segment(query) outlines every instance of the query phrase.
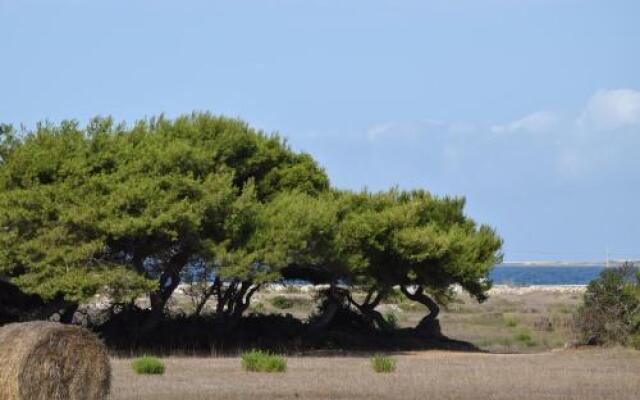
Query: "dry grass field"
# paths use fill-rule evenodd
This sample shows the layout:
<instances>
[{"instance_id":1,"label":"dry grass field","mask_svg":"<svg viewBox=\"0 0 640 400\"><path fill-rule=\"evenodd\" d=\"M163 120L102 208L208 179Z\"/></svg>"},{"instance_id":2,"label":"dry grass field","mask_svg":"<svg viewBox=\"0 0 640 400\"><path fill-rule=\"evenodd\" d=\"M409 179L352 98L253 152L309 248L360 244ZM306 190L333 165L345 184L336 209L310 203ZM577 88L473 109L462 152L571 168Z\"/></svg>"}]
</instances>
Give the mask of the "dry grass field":
<instances>
[{"instance_id":1,"label":"dry grass field","mask_svg":"<svg viewBox=\"0 0 640 400\"><path fill-rule=\"evenodd\" d=\"M499 400L526 399L637 400L640 390L640 352L621 349L593 349L589 350L569 350L535 354L503 354L457 353L437 351L393 355L397 361L397 371L389 374L374 374L367 356L319 356L289 357L289 370L282 374L253 373L241 371L239 357L219 358L169 358L165 360L167 368L165 376L137 376L131 371L131 359L116 359L112 360L114 383L111 400L153 400L258 399L262 400L283 399L440 399L488 399Z\"/></svg>"},{"instance_id":2,"label":"dry grass field","mask_svg":"<svg viewBox=\"0 0 640 400\"><path fill-rule=\"evenodd\" d=\"M113 373L114 383L111 400L154 400L257 399L264 400L287 399L474 399L513 399L526 400L533 399L628 400L640 398L640 351L617 348L564 349L564 344L573 339L572 316L582 297L581 290L572 288L518 289L503 288L495 290L487 302L479 304L462 295L440 315L444 335L473 343L486 352L471 353L431 351L390 354L397 360L397 371L389 374L377 374L372 371L368 354L309 353L299 356L288 357L288 372L281 374L251 373L242 371L239 357L172 357L165 359L167 368L164 376L137 376L131 371L131 358L113 358ZM252 313L290 313L303 320L314 311L313 293L302 292L295 288L260 292L253 303ZM397 297L380 306L380 311L387 316L391 313L399 326L413 326L426 312L420 305ZM177 298L177 306L188 308L187 298ZM282 296L290 300L284 308L275 298Z\"/></svg>"}]
</instances>

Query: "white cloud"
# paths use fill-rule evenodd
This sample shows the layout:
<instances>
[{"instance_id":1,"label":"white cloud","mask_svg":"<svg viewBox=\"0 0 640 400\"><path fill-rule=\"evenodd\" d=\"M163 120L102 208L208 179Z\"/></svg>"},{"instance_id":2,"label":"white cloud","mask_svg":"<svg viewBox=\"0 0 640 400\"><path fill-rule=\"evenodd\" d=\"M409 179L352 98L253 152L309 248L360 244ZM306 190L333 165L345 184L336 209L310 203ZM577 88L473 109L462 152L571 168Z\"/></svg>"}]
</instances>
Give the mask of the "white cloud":
<instances>
[{"instance_id":1,"label":"white cloud","mask_svg":"<svg viewBox=\"0 0 640 400\"><path fill-rule=\"evenodd\" d=\"M615 90L602 90L595 93L589 100L584 110L578 120L578 125L587 127L591 127L600 130L612 130L630 126L640 124L640 92L630 89L617 89Z\"/></svg>"},{"instance_id":2,"label":"white cloud","mask_svg":"<svg viewBox=\"0 0 640 400\"><path fill-rule=\"evenodd\" d=\"M381 136L386 134L392 128L393 124L389 123L385 123L383 124L377 124L370 127L367 131L367 135L368 139L373 141L374 140Z\"/></svg>"},{"instance_id":3,"label":"white cloud","mask_svg":"<svg viewBox=\"0 0 640 400\"><path fill-rule=\"evenodd\" d=\"M426 119L425 120L406 123L400 123L390 122L373 125L367 129L367 138L371 141L375 141L383 137L390 136L419 136L435 129L440 129L446 125L436 120Z\"/></svg>"},{"instance_id":4,"label":"white cloud","mask_svg":"<svg viewBox=\"0 0 640 400\"><path fill-rule=\"evenodd\" d=\"M611 175L617 176L640 165L635 153L640 144L638 129L628 129L640 126L640 91L629 89L597 91L586 101L586 105L573 112L549 109L534 112L509 122L494 125L456 120L443 122L425 119L416 121L389 121L370 126L366 132L368 150L374 159L388 157L405 166L407 171L419 165L427 176L434 176L440 173L467 177L482 172L499 174L511 168L533 179L540 174L563 181L576 181Z\"/></svg>"},{"instance_id":5,"label":"white cloud","mask_svg":"<svg viewBox=\"0 0 640 400\"><path fill-rule=\"evenodd\" d=\"M491 131L496 134L520 132L528 132L535 133L548 131L557 126L560 120L559 116L555 112L547 111L538 111L510 123L502 125L495 125L491 127Z\"/></svg>"}]
</instances>

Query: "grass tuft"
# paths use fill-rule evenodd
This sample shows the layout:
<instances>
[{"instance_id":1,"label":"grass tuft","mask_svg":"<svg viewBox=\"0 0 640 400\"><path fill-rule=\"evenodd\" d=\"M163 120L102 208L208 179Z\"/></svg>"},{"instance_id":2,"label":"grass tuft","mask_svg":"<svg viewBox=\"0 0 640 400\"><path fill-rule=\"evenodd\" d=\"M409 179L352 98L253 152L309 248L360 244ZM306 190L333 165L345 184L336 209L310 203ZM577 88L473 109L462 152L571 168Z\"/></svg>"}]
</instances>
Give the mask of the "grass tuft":
<instances>
[{"instance_id":1,"label":"grass tuft","mask_svg":"<svg viewBox=\"0 0 640 400\"><path fill-rule=\"evenodd\" d=\"M272 306L278 309L289 309L293 307L294 306L294 302L290 299L284 296L280 295L279 296L275 296L271 301Z\"/></svg>"},{"instance_id":2,"label":"grass tuft","mask_svg":"<svg viewBox=\"0 0 640 400\"><path fill-rule=\"evenodd\" d=\"M287 368L287 362L283 357L257 350L251 350L242 354L241 359L242 367L245 371L254 372L286 372Z\"/></svg>"},{"instance_id":3,"label":"grass tuft","mask_svg":"<svg viewBox=\"0 0 640 400\"><path fill-rule=\"evenodd\" d=\"M505 317L504 320L506 326L509 327L516 327L519 323L519 321L514 317Z\"/></svg>"},{"instance_id":4,"label":"grass tuft","mask_svg":"<svg viewBox=\"0 0 640 400\"><path fill-rule=\"evenodd\" d=\"M529 347L533 347L537 345L536 341L533 338L529 332L523 331L515 336L515 340L522 343L526 346Z\"/></svg>"},{"instance_id":5,"label":"grass tuft","mask_svg":"<svg viewBox=\"0 0 640 400\"><path fill-rule=\"evenodd\" d=\"M160 375L164 374L165 370L165 366L163 362L158 358L144 355L146 356L135 359L132 363L132 367L134 371L138 374L156 374Z\"/></svg>"},{"instance_id":6,"label":"grass tuft","mask_svg":"<svg viewBox=\"0 0 640 400\"><path fill-rule=\"evenodd\" d=\"M371 362L373 370L378 373L390 373L395 371L396 367L396 361L389 357L381 355L376 355L371 358Z\"/></svg>"},{"instance_id":7,"label":"grass tuft","mask_svg":"<svg viewBox=\"0 0 640 400\"><path fill-rule=\"evenodd\" d=\"M399 327L399 323L398 318L395 313L391 312L387 312L384 316L384 318L386 322L391 329L396 329Z\"/></svg>"}]
</instances>

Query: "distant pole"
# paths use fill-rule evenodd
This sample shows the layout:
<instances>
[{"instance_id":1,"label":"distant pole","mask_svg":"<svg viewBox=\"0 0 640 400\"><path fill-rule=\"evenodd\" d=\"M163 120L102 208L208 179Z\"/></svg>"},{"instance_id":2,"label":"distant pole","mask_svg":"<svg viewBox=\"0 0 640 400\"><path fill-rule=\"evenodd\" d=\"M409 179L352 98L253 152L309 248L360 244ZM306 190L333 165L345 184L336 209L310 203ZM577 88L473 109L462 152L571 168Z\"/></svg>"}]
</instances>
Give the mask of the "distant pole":
<instances>
[{"instance_id":1,"label":"distant pole","mask_svg":"<svg viewBox=\"0 0 640 400\"><path fill-rule=\"evenodd\" d=\"M609 268L610 264L609 266L609 248L610 247L606 246L606 268Z\"/></svg>"}]
</instances>

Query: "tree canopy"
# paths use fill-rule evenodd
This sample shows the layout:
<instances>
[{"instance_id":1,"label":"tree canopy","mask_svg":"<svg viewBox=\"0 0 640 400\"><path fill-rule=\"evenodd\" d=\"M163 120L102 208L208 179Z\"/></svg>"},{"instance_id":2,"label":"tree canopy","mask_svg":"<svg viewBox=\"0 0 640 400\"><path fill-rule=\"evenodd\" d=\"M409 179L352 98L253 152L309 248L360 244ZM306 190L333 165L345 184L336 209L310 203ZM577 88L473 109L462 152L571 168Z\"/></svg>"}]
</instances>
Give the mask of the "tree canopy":
<instances>
[{"instance_id":1,"label":"tree canopy","mask_svg":"<svg viewBox=\"0 0 640 400\"><path fill-rule=\"evenodd\" d=\"M293 152L282 138L254 130L242 121L198 112L171 120L161 117L140 121L130 127L107 118L95 118L85 128L68 121L57 125L40 123L34 131L20 136L4 124L0 132L0 275L25 292L65 304L79 304L102 292L114 302L129 302L148 293L154 315L161 315L170 296L185 276L201 275L204 284L198 312L210 296L216 297L217 313L237 317L247 309L252 296L263 284L284 279L297 279L330 285L329 298L352 306L374 325L385 328L384 319L374 308L397 288L406 296L427 306L430 312L418 326L427 327L438 317L438 305L447 303L456 284L481 302L490 286L487 274L501 258L501 240L490 226L478 225L464 214L464 198L438 197L423 190L404 191L394 188L380 193L343 191L331 188L326 174L308 154ZM367 297L358 300L352 294L352 288L364 289Z\"/></svg>"},{"instance_id":2,"label":"tree canopy","mask_svg":"<svg viewBox=\"0 0 640 400\"><path fill-rule=\"evenodd\" d=\"M484 300L491 283L487 276L495 264L501 261L501 240L491 227L478 225L463 213L464 199L433 196L425 191L402 191L394 189L380 193L335 191L314 197L300 192L284 193L265 206L263 227L265 262L281 271L281 275L289 278L310 280L317 283L340 284L365 288L367 294L364 303L358 303L347 293L348 302L380 325L385 325L382 318L374 308L397 287L408 297L427 306L431 312L421 324L428 324L438 316L438 303L446 303L453 295L452 290L456 284L480 301Z\"/></svg>"},{"instance_id":3,"label":"tree canopy","mask_svg":"<svg viewBox=\"0 0 640 400\"><path fill-rule=\"evenodd\" d=\"M308 155L292 152L281 138L251 129L242 121L204 114L191 114L171 121L163 117L140 121L131 127L116 124L110 119L95 119L84 129L75 122L64 122L59 125L42 124L15 143L11 142L11 151L4 151L0 177L0 274L8 277L25 292L39 295L46 299L63 298L67 301L81 302L103 289L117 300L133 298L151 290L153 306L162 307L178 283L181 270L190 263L209 262L221 246L237 247L244 239L243 217L254 208L254 203L265 201L280 191L294 188L313 195L328 189L328 178Z\"/></svg>"}]
</instances>

